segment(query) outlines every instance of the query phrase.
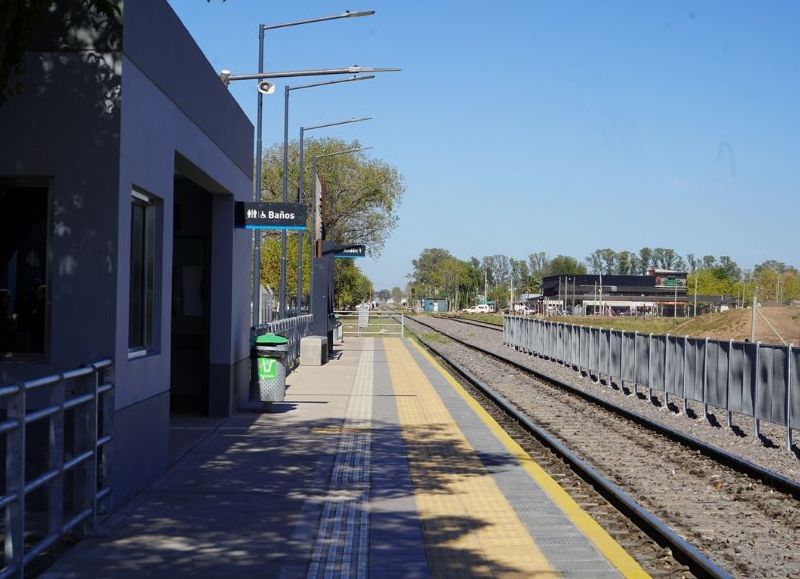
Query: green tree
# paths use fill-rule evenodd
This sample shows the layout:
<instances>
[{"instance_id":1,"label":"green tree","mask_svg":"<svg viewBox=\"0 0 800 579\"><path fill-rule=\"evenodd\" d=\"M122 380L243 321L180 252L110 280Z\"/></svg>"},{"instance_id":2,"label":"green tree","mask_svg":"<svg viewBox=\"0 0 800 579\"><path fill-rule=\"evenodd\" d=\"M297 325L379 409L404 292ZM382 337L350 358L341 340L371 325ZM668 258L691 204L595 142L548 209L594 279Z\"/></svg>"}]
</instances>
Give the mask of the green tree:
<instances>
[{"instance_id":1,"label":"green tree","mask_svg":"<svg viewBox=\"0 0 800 579\"><path fill-rule=\"evenodd\" d=\"M58 47L69 47L74 50L86 49L98 51L101 46L106 48L117 45L121 38L121 0L1 0L0 5L0 107L12 96L24 90L24 86L20 81L9 84L15 76L20 77L25 71L25 55L38 41L37 35L42 36L41 40L49 46ZM60 37L55 39L54 32Z\"/></svg>"},{"instance_id":2,"label":"green tree","mask_svg":"<svg viewBox=\"0 0 800 579\"><path fill-rule=\"evenodd\" d=\"M644 247L639 250L639 259L638 263L639 267L639 274L645 274L649 268L654 266L653 261L653 251L648 247Z\"/></svg>"},{"instance_id":3,"label":"green tree","mask_svg":"<svg viewBox=\"0 0 800 579\"><path fill-rule=\"evenodd\" d=\"M549 260L545 252L535 252L528 255L528 266L531 279L531 290L535 292L540 291L542 279L546 274L549 264Z\"/></svg>"},{"instance_id":4,"label":"green tree","mask_svg":"<svg viewBox=\"0 0 800 579\"><path fill-rule=\"evenodd\" d=\"M396 286L392 288L391 293L391 298L392 298L394 302L399 304L402 300L404 296L402 291L400 287Z\"/></svg>"},{"instance_id":5,"label":"green tree","mask_svg":"<svg viewBox=\"0 0 800 579\"><path fill-rule=\"evenodd\" d=\"M621 275L634 275L638 273L638 260L636 254L626 250L619 252L617 263L617 273Z\"/></svg>"},{"instance_id":6,"label":"green tree","mask_svg":"<svg viewBox=\"0 0 800 579\"><path fill-rule=\"evenodd\" d=\"M324 238L337 244L366 244L368 255L375 257L379 256L389 236L397 224L397 212L404 190L402 178L396 168L379 159L369 159L364 151L322 158L317 161L317 170L324 184L325 194L322 210ZM304 184L305 202L310 211L315 193L312 172L312 160L318 156L360 147L359 141L346 142L340 139L327 138L305 140ZM283 149L282 144L276 144L267 151L264 157L263 187L265 201L279 201L282 197L282 167ZM290 201L296 199L298 176L298 142L290 142L288 175Z\"/></svg>"},{"instance_id":7,"label":"green tree","mask_svg":"<svg viewBox=\"0 0 800 579\"><path fill-rule=\"evenodd\" d=\"M585 265L577 261L574 257L562 255L558 255L551 260L549 262L546 275L580 275L588 273Z\"/></svg>"},{"instance_id":8,"label":"green tree","mask_svg":"<svg viewBox=\"0 0 800 579\"><path fill-rule=\"evenodd\" d=\"M370 301L373 291L373 286L371 282L360 270L353 260L349 259L336 259L334 266L334 298L336 309L343 310L354 308L356 305Z\"/></svg>"}]
</instances>

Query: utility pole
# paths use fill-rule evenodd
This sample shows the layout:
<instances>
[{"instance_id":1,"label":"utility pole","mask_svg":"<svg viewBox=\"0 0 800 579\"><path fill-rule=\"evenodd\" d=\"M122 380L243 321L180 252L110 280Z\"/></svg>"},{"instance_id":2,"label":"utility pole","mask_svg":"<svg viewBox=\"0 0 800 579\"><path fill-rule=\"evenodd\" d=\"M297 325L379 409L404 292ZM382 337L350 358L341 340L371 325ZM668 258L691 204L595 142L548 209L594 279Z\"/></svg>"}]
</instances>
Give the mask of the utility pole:
<instances>
[{"instance_id":1,"label":"utility pole","mask_svg":"<svg viewBox=\"0 0 800 579\"><path fill-rule=\"evenodd\" d=\"M484 268L484 300L487 304L488 302L488 270Z\"/></svg>"},{"instance_id":2,"label":"utility pole","mask_svg":"<svg viewBox=\"0 0 800 579\"><path fill-rule=\"evenodd\" d=\"M697 315L697 297L698 283L698 279L696 276L695 280L694 297L694 317L698 316Z\"/></svg>"}]
</instances>

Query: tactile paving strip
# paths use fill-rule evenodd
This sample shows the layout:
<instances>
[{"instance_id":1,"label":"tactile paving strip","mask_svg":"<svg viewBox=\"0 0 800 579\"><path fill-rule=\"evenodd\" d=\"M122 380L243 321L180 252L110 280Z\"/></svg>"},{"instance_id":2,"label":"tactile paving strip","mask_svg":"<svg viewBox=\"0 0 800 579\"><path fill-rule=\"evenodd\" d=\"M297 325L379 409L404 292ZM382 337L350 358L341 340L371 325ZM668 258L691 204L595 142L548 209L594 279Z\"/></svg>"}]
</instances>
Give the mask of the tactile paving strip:
<instances>
[{"instance_id":1,"label":"tactile paving strip","mask_svg":"<svg viewBox=\"0 0 800 579\"><path fill-rule=\"evenodd\" d=\"M364 578L368 575L370 478L371 460L371 445L374 339L365 339L352 391L345 415L339 444L312 554L312 558L308 573L308 578L331 577L349 577Z\"/></svg>"}]
</instances>

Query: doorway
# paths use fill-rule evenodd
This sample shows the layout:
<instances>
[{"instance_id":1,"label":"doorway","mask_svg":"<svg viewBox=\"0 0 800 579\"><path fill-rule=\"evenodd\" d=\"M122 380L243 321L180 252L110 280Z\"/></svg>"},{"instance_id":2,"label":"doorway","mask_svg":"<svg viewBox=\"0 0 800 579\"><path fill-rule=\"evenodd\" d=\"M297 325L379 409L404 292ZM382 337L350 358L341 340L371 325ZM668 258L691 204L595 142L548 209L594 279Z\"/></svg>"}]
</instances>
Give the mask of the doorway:
<instances>
[{"instance_id":1,"label":"doorway","mask_svg":"<svg viewBox=\"0 0 800 579\"><path fill-rule=\"evenodd\" d=\"M176 173L174 184L172 291L171 318L171 413L208 417L209 411L210 348L210 268L212 209L212 195L207 191L186 177Z\"/></svg>"}]
</instances>

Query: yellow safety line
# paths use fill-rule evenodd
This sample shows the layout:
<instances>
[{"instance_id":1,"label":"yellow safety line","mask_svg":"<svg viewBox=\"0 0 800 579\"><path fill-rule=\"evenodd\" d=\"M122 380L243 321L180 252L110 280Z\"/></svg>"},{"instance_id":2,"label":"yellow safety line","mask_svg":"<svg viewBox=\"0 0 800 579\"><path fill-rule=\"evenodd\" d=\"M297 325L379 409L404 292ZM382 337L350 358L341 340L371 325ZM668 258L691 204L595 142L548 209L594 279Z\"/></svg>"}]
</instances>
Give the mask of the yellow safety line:
<instances>
[{"instance_id":1,"label":"yellow safety line","mask_svg":"<svg viewBox=\"0 0 800 579\"><path fill-rule=\"evenodd\" d=\"M389 361L389 369L403 439L405 444L409 469L424 535L427 556L432 574L437 577L478 576L537 576L554 577L558 576L538 547L474 449L469 443L422 369L398 338L384 338Z\"/></svg>"},{"instance_id":2,"label":"yellow safety line","mask_svg":"<svg viewBox=\"0 0 800 579\"><path fill-rule=\"evenodd\" d=\"M442 375L482 420L495 436L518 461L536 483L612 565L626 577L649 577L648 573L589 515L574 501L564 489L539 466L503 429L428 352L423 349L416 341L411 341L421 353Z\"/></svg>"}]
</instances>

